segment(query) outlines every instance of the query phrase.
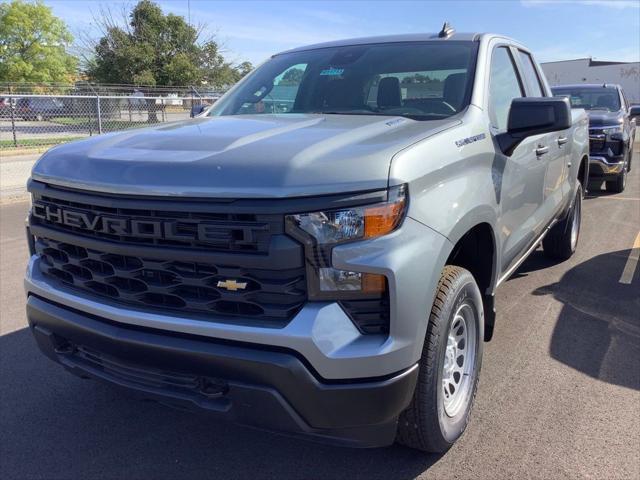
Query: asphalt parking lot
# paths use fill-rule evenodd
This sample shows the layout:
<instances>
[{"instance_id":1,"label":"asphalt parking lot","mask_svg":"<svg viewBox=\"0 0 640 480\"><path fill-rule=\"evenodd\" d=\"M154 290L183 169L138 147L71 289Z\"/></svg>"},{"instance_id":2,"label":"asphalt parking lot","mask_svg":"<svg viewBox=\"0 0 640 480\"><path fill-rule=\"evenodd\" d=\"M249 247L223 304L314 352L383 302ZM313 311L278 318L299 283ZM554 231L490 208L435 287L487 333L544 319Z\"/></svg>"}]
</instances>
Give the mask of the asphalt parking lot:
<instances>
[{"instance_id":1,"label":"asphalt parking lot","mask_svg":"<svg viewBox=\"0 0 640 480\"><path fill-rule=\"evenodd\" d=\"M571 260L553 265L538 250L498 292L498 319L494 338L486 347L479 390L472 419L464 437L445 456L432 456L400 447L371 450L341 449L287 438L222 423L202 414L187 413L134 399L130 393L107 385L72 377L39 353L26 326L21 280L28 256L22 224L29 204L22 202L0 205L0 475L3 479L190 478L368 478L400 479L425 478L556 478L640 479L640 266L628 284L630 255L637 255L640 241L640 145L636 144L635 162L624 194L590 193L585 201L579 250Z\"/></svg>"}]
</instances>

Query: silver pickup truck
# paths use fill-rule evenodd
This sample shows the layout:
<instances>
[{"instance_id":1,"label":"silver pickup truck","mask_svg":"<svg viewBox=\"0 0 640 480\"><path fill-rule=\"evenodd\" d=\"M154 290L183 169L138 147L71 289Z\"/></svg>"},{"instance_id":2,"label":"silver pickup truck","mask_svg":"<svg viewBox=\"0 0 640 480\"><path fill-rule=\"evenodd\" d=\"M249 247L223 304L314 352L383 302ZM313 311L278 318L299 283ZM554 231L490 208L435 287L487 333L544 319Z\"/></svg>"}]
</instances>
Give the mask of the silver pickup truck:
<instances>
[{"instance_id":1,"label":"silver pickup truck","mask_svg":"<svg viewBox=\"0 0 640 480\"><path fill-rule=\"evenodd\" d=\"M496 290L540 243L549 257L567 260L577 247L588 162L587 117L583 110L571 110L567 98L553 98L542 71L526 47L502 35L457 34L446 28L438 34L365 38L309 46L278 54L247 76L199 118L137 130L104 135L50 149L35 165L29 185L33 203L26 228L31 254L25 281L28 322L42 352L77 375L112 382L168 405L200 408L244 425L351 446L384 446L396 441L425 451L444 452L459 438L467 425L478 383L484 343L491 338L495 323L494 298Z\"/></svg>"}]
</instances>

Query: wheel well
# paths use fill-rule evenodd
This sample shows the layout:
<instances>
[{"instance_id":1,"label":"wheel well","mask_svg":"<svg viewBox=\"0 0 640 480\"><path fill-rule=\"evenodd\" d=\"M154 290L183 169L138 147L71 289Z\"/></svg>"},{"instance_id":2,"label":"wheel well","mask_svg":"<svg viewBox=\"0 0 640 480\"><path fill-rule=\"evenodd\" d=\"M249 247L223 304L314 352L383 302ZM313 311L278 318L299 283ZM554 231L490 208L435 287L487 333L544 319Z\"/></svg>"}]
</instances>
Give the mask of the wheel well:
<instances>
[{"instance_id":1,"label":"wheel well","mask_svg":"<svg viewBox=\"0 0 640 480\"><path fill-rule=\"evenodd\" d=\"M469 230L455 245L446 263L450 265L455 265L467 269L474 277L478 285L483 298L485 325L485 340L487 341L491 339L495 322L493 287L494 270L496 250L493 231L489 223L481 223Z\"/></svg>"},{"instance_id":2,"label":"wheel well","mask_svg":"<svg viewBox=\"0 0 640 480\"><path fill-rule=\"evenodd\" d=\"M581 161L578 172L578 180L581 184L584 192L585 192L588 184L588 157L584 156Z\"/></svg>"}]
</instances>

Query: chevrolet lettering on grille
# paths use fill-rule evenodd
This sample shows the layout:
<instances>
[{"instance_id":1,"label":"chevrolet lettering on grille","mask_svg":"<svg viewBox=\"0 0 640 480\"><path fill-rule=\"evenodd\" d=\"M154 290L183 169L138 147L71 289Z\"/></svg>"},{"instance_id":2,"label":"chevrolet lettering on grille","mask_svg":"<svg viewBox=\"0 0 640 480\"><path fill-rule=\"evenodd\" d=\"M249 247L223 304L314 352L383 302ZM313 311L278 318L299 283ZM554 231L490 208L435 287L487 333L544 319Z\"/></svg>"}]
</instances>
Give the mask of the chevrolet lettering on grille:
<instances>
[{"instance_id":1,"label":"chevrolet lettering on grille","mask_svg":"<svg viewBox=\"0 0 640 480\"><path fill-rule=\"evenodd\" d=\"M104 214L96 214L76 209L66 208L35 201L32 210L32 216L47 223L53 223L99 233L145 239L152 239L182 241L194 241L213 244L233 242L238 245L249 245L256 242L256 233L269 230L269 224L253 224L249 225L238 223L232 225L227 222L222 224L196 220L187 221L183 220L148 218L141 217L133 218Z\"/></svg>"}]
</instances>

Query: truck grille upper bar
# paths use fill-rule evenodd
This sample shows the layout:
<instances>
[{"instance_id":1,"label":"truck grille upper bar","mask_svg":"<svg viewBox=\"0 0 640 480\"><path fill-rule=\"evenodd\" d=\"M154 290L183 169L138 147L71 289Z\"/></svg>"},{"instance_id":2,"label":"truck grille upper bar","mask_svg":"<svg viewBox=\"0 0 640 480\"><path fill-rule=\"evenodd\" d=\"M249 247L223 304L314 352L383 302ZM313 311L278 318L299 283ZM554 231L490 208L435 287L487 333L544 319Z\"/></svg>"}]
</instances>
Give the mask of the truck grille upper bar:
<instances>
[{"instance_id":1,"label":"truck grille upper bar","mask_svg":"<svg viewBox=\"0 0 640 480\"><path fill-rule=\"evenodd\" d=\"M283 216L275 214L240 214L209 212L170 211L116 207L110 207L70 201L45 195L33 195L33 224L46 226L79 235L116 241L120 243L148 245L175 246L221 251L267 253L271 236L283 233Z\"/></svg>"}]
</instances>

